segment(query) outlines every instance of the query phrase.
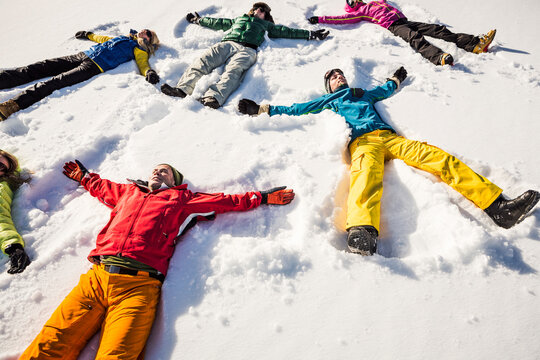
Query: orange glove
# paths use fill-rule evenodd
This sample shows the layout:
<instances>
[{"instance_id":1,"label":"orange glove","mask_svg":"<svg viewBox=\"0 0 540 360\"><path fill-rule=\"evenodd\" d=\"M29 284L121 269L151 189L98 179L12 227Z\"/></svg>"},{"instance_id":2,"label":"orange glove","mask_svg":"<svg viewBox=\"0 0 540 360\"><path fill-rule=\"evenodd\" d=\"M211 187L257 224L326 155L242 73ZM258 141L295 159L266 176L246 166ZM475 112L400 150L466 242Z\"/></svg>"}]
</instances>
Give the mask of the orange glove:
<instances>
[{"instance_id":1,"label":"orange glove","mask_svg":"<svg viewBox=\"0 0 540 360\"><path fill-rule=\"evenodd\" d=\"M262 199L262 203L264 204L285 205L289 203L293 200L295 195L292 189L286 189L286 186L282 186L280 187L276 187L266 191L261 191Z\"/></svg>"},{"instance_id":2,"label":"orange glove","mask_svg":"<svg viewBox=\"0 0 540 360\"><path fill-rule=\"evenodd\" d=\"M82 163L77 160L74 162L71 161L64 164L63 169L64 169L63 174L69 178L80 183L82 179L85 175L89 173Z\"/></svg>"}]
</instances>

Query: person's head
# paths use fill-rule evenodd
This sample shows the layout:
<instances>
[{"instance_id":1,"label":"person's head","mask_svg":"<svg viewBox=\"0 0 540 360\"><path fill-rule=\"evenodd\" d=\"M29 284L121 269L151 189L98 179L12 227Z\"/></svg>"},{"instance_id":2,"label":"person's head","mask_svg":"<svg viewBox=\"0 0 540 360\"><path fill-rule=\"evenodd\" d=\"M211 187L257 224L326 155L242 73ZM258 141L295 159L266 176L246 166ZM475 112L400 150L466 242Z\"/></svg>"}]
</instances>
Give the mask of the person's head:
<instances>
[{"instance_id":1,"label":"person's head","mask_svg":"<svg viewBox=\"0 0 540 360\"><path fill-rule=\"evenodd\" d=\"M348 86L347 81L341 69L336 68L330 70L325 73L324 77L324 81L325 89L327 93L333 93L337 89L342 86Z\"/></svg>"},{"instance_id":2,"label":"person's head","mask_svg":"<svg viewBox=\"0 0 540 360\"><path fill-rule=\"evenodd\" d=\"M363 1L359 0L346 0L347 5L352 8L353 8L359 4L365 3Z\"/></svg>"},{"instance_id":3,"label":"person's head","mask_svg":"<svg viewBox=\"0 0 540 360\"><path fill-rule=\"evenodd\" d=\"M157 190L164 184L169 187L177 186L182 184L183 180L183 175L177 170L172 166L168 164L159 164L153 169L150 177L148 181L148 187L153 190Z\"/></svg>"},{"instance_id":4,"label":"person's head","mask_svg":"<svg viewBox=\"0 0 540 360\"><path fill-rule=\"evenodd\" d=\"M6 151L0 149L0 181L7 181L12 190L16 190L19 186L20 187L23 183L31 181L29 176L21 176L19 169L19 165L16 157Z\"/></svg>"},{"instance_id":5,"label":"person's head","mask_svg":"<svg viewBox=\"0 0 540 360\"><path fill-rule=\"evenodd\" d=\"M274 23L273 17L270 15L271 9L266 3L262 2L256 2L258 3L254 3L250 11L248 12L248 16L254 17Z\"/></svg>"},{"instance_id":6,"label":"person's head","mask_svg":"<svg viewBox=\"0 0 540 360\"><path fill-rule=\"evenodd\" d=\"M136 35L138 44L152 56L160 45L159 39L154 31L147 29L143 29Z\"/></svg>"}]
</instances>

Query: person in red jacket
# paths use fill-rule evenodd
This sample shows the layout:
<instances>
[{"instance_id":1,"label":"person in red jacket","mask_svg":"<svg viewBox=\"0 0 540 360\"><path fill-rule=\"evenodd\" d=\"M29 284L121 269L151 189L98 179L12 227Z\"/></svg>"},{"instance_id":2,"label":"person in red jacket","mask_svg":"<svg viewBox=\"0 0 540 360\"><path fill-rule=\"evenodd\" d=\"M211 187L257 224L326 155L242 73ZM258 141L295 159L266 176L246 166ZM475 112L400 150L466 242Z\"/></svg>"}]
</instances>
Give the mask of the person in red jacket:
<instances>
[{"instance_id":1,"label":"person in red jacket","mask_svg":"<svg viewBox=\"0 0 540 360\"><path fill-rule=\"evenodd\" d=\"M65 163L63 173L69 178L78 182L93 196L112 209L110 220L97 236L95 249L87 257L94 265L87 273L82 275L79 283L64 300L56 310L32 343L19 359L75 359L91 337L101 328L101 338L96 358L143 359L145 346L153 323L163 281L178 238L199 220L213 220L217 214L233 211L247 211L264 204L286 205L294 199L294 191L284 186L265 191L231 195L191 192L183 182L183 175L169 164L160 164L154 168L148 182L131 180L132 184L120 184L101 178L98 174L90 173L78 160Z\"/></svg>"}]
</instances>

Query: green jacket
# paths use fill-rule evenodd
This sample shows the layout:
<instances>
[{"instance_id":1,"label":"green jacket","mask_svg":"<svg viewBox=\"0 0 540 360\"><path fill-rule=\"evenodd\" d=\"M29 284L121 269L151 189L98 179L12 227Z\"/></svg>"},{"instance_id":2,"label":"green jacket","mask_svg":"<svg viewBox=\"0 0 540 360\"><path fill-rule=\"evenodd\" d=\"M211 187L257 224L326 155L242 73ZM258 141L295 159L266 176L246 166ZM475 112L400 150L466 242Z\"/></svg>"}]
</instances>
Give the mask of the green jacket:
<instances>
[{"instance_id":1,"label":"green jacket","mask_svg":"<svg viewBox=\"0 0 540 360\"><path fill-rule=\"evenodd\" d=\"M0 248L5 254L5 249L12 244L21 244L24 248L24 241L16 229L11 217L11 207L13 196L13 192L6 181L0 182Z\"/></svg>"},{"instance_id":2,"label":"green jacket","mask_svg":"<svg viewBox=\"0 0 540 360\"><path fill-rule=\"evenodd\" d=\"M216 30L230 31L225 35L222 41L232 41L240 43L247 43L259 47L264 41L264 36L267 31L270 38L309 39L310 31L301 29L294 29L281 25L276 25L270 22L246 15L234 19L202 17L199 21L199 25Z\"/></svg>"}]
</instances>

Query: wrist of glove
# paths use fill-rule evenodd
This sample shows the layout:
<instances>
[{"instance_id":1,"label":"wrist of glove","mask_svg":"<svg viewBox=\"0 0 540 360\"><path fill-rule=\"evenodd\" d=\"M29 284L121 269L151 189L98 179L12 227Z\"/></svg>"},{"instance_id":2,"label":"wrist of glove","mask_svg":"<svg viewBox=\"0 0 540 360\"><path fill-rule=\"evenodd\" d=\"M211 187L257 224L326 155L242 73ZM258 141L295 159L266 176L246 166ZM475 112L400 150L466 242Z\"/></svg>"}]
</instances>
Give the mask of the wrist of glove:
<instances>
[{"instance_id":1,"label":"wrist of glove","mask_svg":"<svg viewBox=\"0 0 540 360\"><path fill-rule=\"evenodd\" d=\"M403 66L396 70L392 77L391 77L386 80L391 80L395 82L398 87L399 87L401 83L405 80L407 76L407 72L405 68Z\"/></svg>"},{"instance_id":2,"label":"wrist of glove","mask_svg":"<svg viewBox=\"0 0 540 360\"><path fill-rule=\"evenodd\" d=\"M88 39L88 36L92 34L93 34L93 32L85 31L79 31L75 34L75 38L80 39Z\"/></svg>"},{"instance_id":3,"label":"wrist of glove","mask_svg":"<svg viewBox=\"0 0 540 360\"><path fill-rule=\"evenodd\" d=\"M87 170L81 162L77 160L74 161L76 162L68 162L64 164L63 169L63 174L69 178L80 183L85 176L89 174L88 170Z\"/></svg>"},{"instance_id":4,"label":"wrist of glove","mask_svg":"<svg viewBox=\"0 0 540 360\"><path fill-rule=\"evenodd\" d=\"M280 205L284 205L288 204L293 200L295 195L292 189L286 189L286 186L279 186L281 187L276 187L269 190L263 191L260 192L262 197L261 203L264 204Z\"/></svg>"},{"instance_id":5,"label":"wrist of glove","mask_svg":"<svg viewBox=\"0 0 540 360\"><path fill-rule=\"evenodd\" d=\"M191 23L195 24L199 24L200 16L197 12L193 13L188 13L186 16L186 20Z\"/></svg>"},{"instance_id":6,"label":"wrist of glove","mask_svg":"<svg viewBox=\"0 0 540 360\"><path fill-rule=\"evenodd\" d=\"M239 112L243 114L254 115L259 115L263 113L269 113L269 109L270 105L268 104L264 104L260 105L249 99L241 99L238 104L238 108Z\"/></svg>"},{"instance_id":7,"label":"wrist of glove","mask_svg":"<svg viewBox=\"0 0 540 360\"><path fill-rule=\"evenodd\" d=\"M13 244L8 246L5 250L6 254L9 256L10 262L10 269L7 270L9 274L21 273L31 262L22 245L18 244Z\"/></svg>"},{"instance_id":8,"label":"wrist of glove","mask_svg":"<svg viewBox=\"0 0 540 360\"><path fill-rule=\"evenodd\" d=\"M313 39L323 40L329 35L329 31L327 31L324 29L319 29L321 30L311 31L310 30L310 34L308 40L315 40Z\"/></svg>"},{"instance_id":9,"label":"wrist of glove","mask_svg":"<svg viewBox=\"0 0 540 360\"><path fill-rule=\"evenodd\" d=\"M319 17L317 16L313 16L309 18L308 17L308 21L312 24L316 24L319 23Z\"/></svg>"},{"instance_id":10,"label":"wrist of glove","mask_svg":"<svg viewBox=\"0 0 540 360\"><path fill-rule=\"evenodd\" d=\"M152 84L157 84L160 80L159 76L157 74L154 69L150 69L146 72L146 76L145 77L146 81Z\"/></svg>"}]
</instances>

